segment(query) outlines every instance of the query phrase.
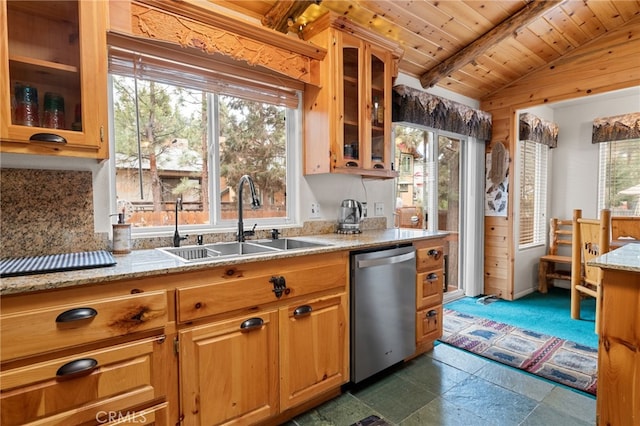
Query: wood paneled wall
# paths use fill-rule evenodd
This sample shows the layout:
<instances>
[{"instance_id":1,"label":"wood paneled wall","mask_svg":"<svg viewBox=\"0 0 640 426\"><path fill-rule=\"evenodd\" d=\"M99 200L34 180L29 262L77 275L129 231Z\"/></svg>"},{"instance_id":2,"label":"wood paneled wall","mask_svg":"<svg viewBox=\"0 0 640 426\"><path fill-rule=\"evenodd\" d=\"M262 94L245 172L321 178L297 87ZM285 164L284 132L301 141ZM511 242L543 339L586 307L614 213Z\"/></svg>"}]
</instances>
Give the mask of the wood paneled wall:
<instances>
[{"instance_id":1,"label":"wood paneled wall","mask_svg":"<svg viewBox=\"0 0 640 426\"><path fill-rule=\"evenodd\" d=\"M495 142L500 141L508 148L511 160L509 178L510 187L507 217L485 217L485 248L484 293L497 295L508 300L514 300L514 262L516 249L514 223L517 218L513 209L515 188L514 177L518 118L516 114L518 110L564 100L588 96L640 85L640 16L626 24L581 47L485 99L481 103L481 109L491 113L493 117L493 130L491 142L486 148L489 153Z\"/></svg>"}]
</instances>

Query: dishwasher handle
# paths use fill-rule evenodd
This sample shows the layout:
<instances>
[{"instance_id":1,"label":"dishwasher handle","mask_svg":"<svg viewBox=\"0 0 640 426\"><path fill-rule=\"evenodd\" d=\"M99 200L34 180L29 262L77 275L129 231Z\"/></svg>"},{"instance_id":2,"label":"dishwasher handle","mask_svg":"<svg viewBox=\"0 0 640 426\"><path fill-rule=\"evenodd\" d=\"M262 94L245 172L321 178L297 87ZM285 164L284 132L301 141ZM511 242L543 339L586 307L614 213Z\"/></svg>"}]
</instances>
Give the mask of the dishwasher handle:
<instances>
[{"instance_id":1,"label":"dishwasher handle","mask_svg":"<svg viewBox=\"0 0 640 426\"><path fill-rule=\"evenodd\" d=\"M364 268L377 266L388 265L404 262L415 258L415 251L407 253L388 257L384 257L375 259L363 259L357 261L357 268Z\"/></svg>"}]
</instances>

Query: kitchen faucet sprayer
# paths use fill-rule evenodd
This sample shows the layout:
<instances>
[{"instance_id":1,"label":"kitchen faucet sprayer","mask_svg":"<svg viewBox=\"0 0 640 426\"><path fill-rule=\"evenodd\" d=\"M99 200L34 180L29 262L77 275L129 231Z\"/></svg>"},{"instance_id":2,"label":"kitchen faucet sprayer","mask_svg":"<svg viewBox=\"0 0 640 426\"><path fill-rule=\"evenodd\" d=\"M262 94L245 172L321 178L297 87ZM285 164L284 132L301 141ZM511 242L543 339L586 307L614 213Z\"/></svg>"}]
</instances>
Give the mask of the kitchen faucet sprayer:
<instances>
[{"instance_id":1,"label":"kitchen faucet sprayer","mask_svg":"<svg viewBox=\"0 0 640 426\"><path fill-rule=\"evenodd\" d=\"M176 199L175 210L175 229L173 239L173 246L176 247L180 247L180 245L181 241L187 239L188 235L181 237L178 231L178 211L183 209L182 202L182 198L178 198Z\"/></svg>"},{"instance_id":2,"label":"kitchen faucet sprayer","mask_svg":"<svg viewBox=\"0 0 640 426\"><path fill-rule=\"evenodd\" d=\"M244 231L243 226L243 184L247 182L250 190L252 199L251 204L252 209L256 209L260 207L260 202L258 198L252 178L248 175L243 175L239 180L237 193L238 201L238 227L237 242L243 242L246 236L250 236L255 235L255 224L251 231Z\"/></svg>"}]
</instances>

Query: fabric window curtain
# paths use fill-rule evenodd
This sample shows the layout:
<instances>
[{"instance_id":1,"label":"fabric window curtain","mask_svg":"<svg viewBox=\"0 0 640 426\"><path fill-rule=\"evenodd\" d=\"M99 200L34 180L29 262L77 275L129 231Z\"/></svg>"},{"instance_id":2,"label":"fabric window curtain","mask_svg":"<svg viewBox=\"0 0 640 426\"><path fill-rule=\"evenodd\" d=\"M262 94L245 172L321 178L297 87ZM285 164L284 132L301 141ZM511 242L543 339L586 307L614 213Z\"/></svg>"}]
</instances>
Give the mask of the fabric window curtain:
<instances>
[{"instance_id":1,"label":"fabric window curtain","mask_svg":"<svg viewBox=\"0 0 640 426\"><path fill-rule=\"evenodd\" d=\"M622 115L595 119L593 123L592 140L593 144L597 143L630 140L640 141L640 112L636 112Z\"/></svg>"},{"instance_id":2,"label":"fabric window curtain","mask_svg":"<svg viewBox=\"0 0 640 426\"><path fill-rule=\"evenodd\" d=\"M557 148L558 132L558 125L554 123L543 120L531 113L521 113L519 116L519 141L531 141L545 145L551 148Z\"/></svg>"}]
</instances>

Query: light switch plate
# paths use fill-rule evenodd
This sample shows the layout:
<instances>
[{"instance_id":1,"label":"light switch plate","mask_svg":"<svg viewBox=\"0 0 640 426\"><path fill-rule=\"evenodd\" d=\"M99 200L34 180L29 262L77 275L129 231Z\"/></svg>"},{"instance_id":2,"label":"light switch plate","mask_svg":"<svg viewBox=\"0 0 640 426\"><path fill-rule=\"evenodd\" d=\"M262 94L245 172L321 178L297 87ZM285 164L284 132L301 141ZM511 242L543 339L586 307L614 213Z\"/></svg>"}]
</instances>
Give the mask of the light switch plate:
<instances>
[{"instance_id":1,"label":"light switch plate","mask_svg":"<svg viewBox=\"0 0 640 426\"><path fill-rule=\"evenodd\" d=\"M374 205L374 216L384 216L384 203L382 202L375 202Z\"/></svg>"}]
</instances>

